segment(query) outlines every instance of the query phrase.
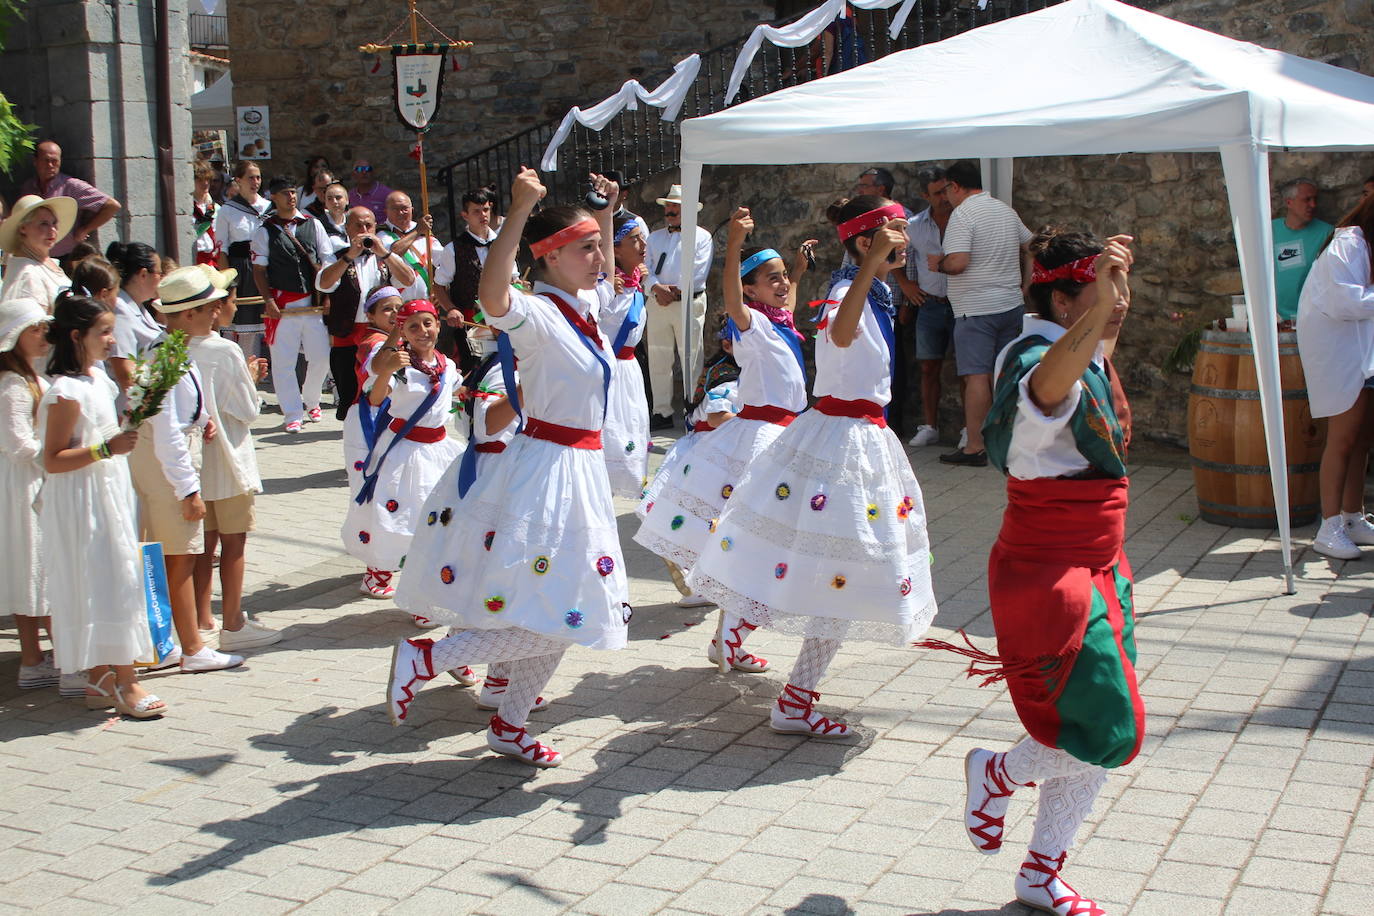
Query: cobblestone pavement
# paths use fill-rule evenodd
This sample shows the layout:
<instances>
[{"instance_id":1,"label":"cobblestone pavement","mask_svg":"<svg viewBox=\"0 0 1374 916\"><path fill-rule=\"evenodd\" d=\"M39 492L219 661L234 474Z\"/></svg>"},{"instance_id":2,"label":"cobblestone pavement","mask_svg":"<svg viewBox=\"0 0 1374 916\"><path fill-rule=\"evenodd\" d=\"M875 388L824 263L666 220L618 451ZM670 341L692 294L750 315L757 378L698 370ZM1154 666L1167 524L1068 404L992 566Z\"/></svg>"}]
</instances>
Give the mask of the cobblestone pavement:
<instances>
[{"instance_id":1,"label":"cobblestone pavement","mask_svg":"<svg viewBox=\"0 0 1374 916\"><path fill-rule=\"evenodd\" d=\"M823 704L857 724L862 740L848 747L773 735L764 722L797 648L797 641L760 631L750 646L777 661L775 674L719 676L703 657L711 615L679 609L661 563L631 543L630 504L619 505L636 612L625 652L570 651L547 692L557 701L530 722L567 756L563 768L537 773L488 753L472 691L436 681L414 705L409 726L392 728L381 705L392 643L417 631L398 610L358 594L359 567L342 553L337 531L345 508L338 425L331 420L288 438L273 414L259 424L260 457L267 489L249 545L248 608L288 637L233 672L149 677L175 711L160 722L122 721L59 699L56 690L16 692L17 643L7 628L0 644L0 911L310 913L914 913L1023 914L1010 885L1031 827L1032 791L1013 802L1002 856L977 855L961 831L962 758L971 745L1005 746L1021 735L1004 689L977 689L956 658L909 649L845 646L822 686ZM1150 733L1139 761L1112 775L1065 874L1113 914L1368 914L1374 873L1374 637L1369 628L1374 560L1331 565L1301 544L1298 594L1282 595L1275 537L1196 522L1187 469L1135 467L1128 550L1137 571L1140 662ZM930 517L940 611L932 636L964 627L985 642L992 636L984 582L986 557L998 525L1003 489L995 471L942 467L930 447L913 455Z\"/></svg>"}]
</instances>

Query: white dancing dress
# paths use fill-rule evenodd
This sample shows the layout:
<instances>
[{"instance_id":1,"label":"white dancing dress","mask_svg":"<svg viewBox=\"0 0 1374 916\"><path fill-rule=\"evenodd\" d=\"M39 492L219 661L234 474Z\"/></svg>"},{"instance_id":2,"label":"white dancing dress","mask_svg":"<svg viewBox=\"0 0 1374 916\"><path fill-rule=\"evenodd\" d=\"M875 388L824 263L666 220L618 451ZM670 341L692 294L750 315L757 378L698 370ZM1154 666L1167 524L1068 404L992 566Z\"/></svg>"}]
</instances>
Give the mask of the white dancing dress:
<instances>
[{"instance_id":1,"label":"white dancing dress","mask_svg":"<svg viewBox=\"0 0 1374 916\"><path fill-rule=\"evenodd\" d=\"M649 413L643 373L634 351L643 335L646 319L643 290L628 288L612 297L609 307L602 311L598 324L615 354L608 407L603 433L603 452L614 496L639 500L646 484L649 437Z\"/></svg>"},{"instance_id":2,"label":"white dancing dress","mask_svg":"<svg viewBox=\"0 0 1374 916\"><path fill-rule=\"evenodd\" d=\"M48 596L52 614L55 663L63 672L76 672L100 665L126 665L153 658L154 651L146 621L141 555L136 531L136 502L127 457L120 454L73 471L48 475L42 490L39 515L45 553ZM39 403L40 440L45 439L48 411L57 400L75 401L81 411L70 447L84 448L102 443L119 432L114 405L118 389L100 367L93 366L90 375L59 376Z\"/></svg>"},{"instance_id":3,"label":"white dancing dress","mask_svg":"<svg viewBox=\"0 0 1374 916\"><path fill-rule=\"evenodd\" d=\"M525 401L523 434L515 435L499 461L483 463L466 493L459 496L454 467L429 498L397 590L397 605L408 611L467 631L519 628L562 643L605 649L624 648L631 610L605 462L598 448L614 358L603 336L587 320L609 305L613 287L604 282L579 297L540 282L532 295L512 290L508 313L489 322L508 334L519 364ZM572 315L562 313L555 301L561 300ZM574 322L581 322L591 336L579 331Z\"/></svg>"},{"instance_id":4,"label":"white dancing dress","mask_svg":"<svg viewBox=\"0 0 1374 916\"><path fill-rule=\"evenodd\" d=\"M674 470L679 474L682 465L691 461L693 452L706 439L706 434L715 432L720 426L712 426L707 419L710 415L727 413L736 415L744 405L739 393L739 379L732 379L706 391L702 400L688 414L686 421L687 430L668 451L658 470L645 489L643 497L635 509L641 521L647 515L648 509L654 505L665 482L674 479Z\"/></svg>"},{"instance_id":5,"label":"white dancing dress","mask_svg":"<svg viewBox=\"0 0 1374 916\"><path fill-rule=\"evenodd\" d=\"M35 427L35 395L27 380L14 371L0 372L0 529L5 532L6 548L0 556L0 613L34 617L46 616L48 612L43 570L41 533L35 505L44 481L42 444ZM47 379L38 376L39 397L48 386Z\"/></svg>"},{"instance_id":6,"label":"white dancing dress","mask_svg":"<svg viewBox=\"0 0 1374 916\"><path fill-rule=\"evenodd\" d=\"M402 567L416 529L423 522L423 505L447 468L460 455L460 443L448 437L446 424L458 378L457 366L446 358L436 386L427 374L406 364L391 377L390 406L377 432L375 445L359 473L356 462L351 466L364 480L375 474L375 485L370 500L358 504L358 488L350 488L350 504L340 535L348 553L371 568L394 571ZM366 391L376 383L376 377L369 373ZM403 428L413 420L413 428L402 437ZM353 408L355 413L362 411L361 402Z\"/></svg>"},{"instance_id":7,"label":"white dancing dress","mask_svg":"<svg viewBox=\"0 0 1374 916\"><path fill-rule=\"evenodd\" d=\"M735 489L688 581L695 591L756 624L798 635L831 639L850 637L901 645L916 639L928 628L936 610L930 575L931 559L921 492L902 447L882 416L891 394L891 317L870 299L864 308L856 339L845 349L832 342L829 329L839 304L830 306L820 323L816 346L816 392L822 400L785 429L770 448L755 458ZM827 298L841 302L851 283L842 279Z\"/></svg>"},{"instance_id":8,"label":"white dancing dress","mask_svg":"<svg viewBox=\"0 0 1374 916\"><path fill-rule=\"evenodd\" d=\"M644 520L635 536L636 542L685 570L693 566L711 538L712 524L743 479L750 463L779 437L786 426L806 405L806 382L795 332L771 322L761 311L751 310L750 328L740 333L732 322L728 323L734 342L733 356L740 367L739 392L745 405L737 416L693 445L691 461L681 460L665 475L666 462L653 481L654 499L644 499Z\"/></svg>"}]
</instances>

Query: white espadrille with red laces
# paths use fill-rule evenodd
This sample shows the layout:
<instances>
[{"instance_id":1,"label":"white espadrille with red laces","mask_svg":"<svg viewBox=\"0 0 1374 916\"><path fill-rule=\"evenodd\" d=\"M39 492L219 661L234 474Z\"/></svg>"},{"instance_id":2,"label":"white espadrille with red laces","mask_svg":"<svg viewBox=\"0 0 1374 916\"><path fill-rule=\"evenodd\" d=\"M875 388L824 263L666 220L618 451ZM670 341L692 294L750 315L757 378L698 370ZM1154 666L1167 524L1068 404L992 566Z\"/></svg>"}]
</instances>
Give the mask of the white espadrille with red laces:
<instances>
[{"instance_id":1,"label":"white espadrille with red laces","mask_svg":"<svg viewBox=\"0 0 1374 916\"><path fill-rule=\"evenodd\" d=\"M518 727L506 722L499 716L492 716L487 737L488 747L500 754L521 760L539 768L553 768L561 765L563 759L561 753L529 736L523 725Z\"/></svg>"},{"instance_id":2,"label":"white espadrille with red laces","mask_svg":"<svg viewBox=\"0 0 1374 916\"><path fill-rule=\"evenodd\" d=\"M971 842L980 852L990 855L997 853L1001 848L1005 816L1012 793L1023 785L1008 778L1004 763L1005 755L978 748L968 751L965 762L967 795L964 814L966 831Z\"/></svg>"},{"instance_id":3,"label":"white espadrille with red laces","mask_svg":"<svg viewBox=\"0 0 1374 916\"><path fill-rule=\"evenodd\" d=\"M490 711L498 709L509 687L509 679L488 675L484 680L482 690L476 705L480 709ZM535 701L530 711L538 711L548 706L551 701L539 695Z\"/></svg>"},{"instance_id":4,"label":"white espadrille with red laces","mask_svg":"<svg viewBox=\"0 0 1374 916\"><path fill-rule=\"evenodd\" d=\"M770 714L770 727L775 732L783 734L797 734L826 739L840 739L850 737L851 731L845 722L832 720L815 712L815 703L821 698L819 693L797 687L789 683L778 698Z\"/></svg>"},{"instance_id":5,"label":"white espadrille with red laces","mask_svg":"<svg viewBox=\"0 0 1374 916\"><path fill-rule=\"evenodd\" d=\"M451 669L447 672L459 685L466 688L474 686L478 683L478 678L475 671L469 665Z\"/></svg>"},{"instance_id":6,"label":"white espadrille with red laces","mask_svg":"<svg viewBox=\"0 0 1374 916\"><path fill-rule=\"evenodd\" d=\"M739 618L735 626L727 628L725 632L725 644L728 650L727 663L733 670L749 673L762 673L768 670L769 666L768 660L743 650L742 646L745 637L758 627L745 620ZM718 641L713 638L708 646L708 660L717 665L720 659Z\"/></svg>"},{"instance_id":7,"label":"white espadrille with red laces","mask_svg":"<svg viewBox=\"0 0 1374 916\"><path fill-rule=\"evenodd\" d=\"M434 678L437 673L433 667L431 655L433 640L426 638L415 638L399 641L394 649L387 691L388 711L393 725L398 725L407 718L409 706L425 682Z\"/></svg>"},{"instance_id":8,"label":"white espadrille with red laces","mask_svg":"<svg viewBox=\"0 0 1374 916\"><path fill-rule=\"evenodd\" d=\"M363 593L375 598L383 599L392 597L395 593L395 589L391 582L395 572L367 567L360 588Z\"/></svg>"},{"instance_id":9,"label":"white espadrille with red laces","mask_svg":"<svg viewBox=\"0 0 1374 916\"><path fill-rule=\"evenodd\" d=\"M1052 858L1030 849L1026 860L1022 864L1015 882L1016 900L1031 909L1060 916L1106 916L1106 912L1092 900L1082 896L1059 876L1066 858L1064 852Z\"/></svg>"}]
</instances>

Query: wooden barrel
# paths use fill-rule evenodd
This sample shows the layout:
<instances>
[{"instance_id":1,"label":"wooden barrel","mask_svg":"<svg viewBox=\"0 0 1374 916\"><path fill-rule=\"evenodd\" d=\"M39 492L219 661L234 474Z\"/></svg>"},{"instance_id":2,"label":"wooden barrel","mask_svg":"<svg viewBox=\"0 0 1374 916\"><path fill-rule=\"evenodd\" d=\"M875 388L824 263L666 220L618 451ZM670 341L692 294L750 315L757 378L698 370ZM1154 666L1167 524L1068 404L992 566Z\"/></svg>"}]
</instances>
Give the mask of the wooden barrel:
<instances>
[{"instance_id":1,"label":"wooden barrel","mask_svg":"<svg viewBox=\"0 0 1374 916\"><path fill-rule=\"evenodd\" d=\"M1189 401L1189 445L1201 518L1212 523L1247 528L1272 528L1277 524L1252 342L1249 333L1205 330L1196 360ZM1312 522L1320 516L1318 473L1326 428L1312 419L1295 333L1279 333L1279 358L1291 523L1294 527Z\"/></svg>"}]
</instances>

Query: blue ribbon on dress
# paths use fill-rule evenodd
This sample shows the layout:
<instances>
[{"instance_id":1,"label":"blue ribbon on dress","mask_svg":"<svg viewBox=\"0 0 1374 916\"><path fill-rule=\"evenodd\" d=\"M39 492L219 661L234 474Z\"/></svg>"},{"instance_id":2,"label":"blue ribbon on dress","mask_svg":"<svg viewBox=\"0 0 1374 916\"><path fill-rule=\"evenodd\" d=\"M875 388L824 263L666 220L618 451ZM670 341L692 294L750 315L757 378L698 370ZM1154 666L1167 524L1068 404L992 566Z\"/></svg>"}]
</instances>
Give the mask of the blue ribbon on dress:
<instances>
[{"instance_id":1,"label":"blue ribbon on dress","mask_svg":"<svg viewBox=\"0 0 1374 916\"><path fill-rule=\"evenodd\" d=\"M403 440L416 426L438 399L444 386L439 384L433 386L418 408L396 433L378 459L375 467L367 474L367 470L371 465L373 453L380 438L380 432L374 423L373 430L374 438L364 462L364 479L354 503L362 505L373 500L379 475L387 457L399 441ZM362 398L359 403L365 402L367 398Z\"/></svg>"},{"instance_id":2,"label":"blue ribbon on dress","mask_svg":"<svg viewBox=\"0 0 1374 916\"><path fill-rule=\"evenodd\" d=\"M602 346L599 335L595 340L583 333L575 321L573 308L563 301L561 297L549 293L539 294L552 300L578 338L595 358L602 368L603 376L603 424L607 413L612 370L609 359Z\"/></svg>"},{"instance_id":3,"label":"blue ribbon on dress","mask_svg":"<svg viewBox=\"0 0 1374 916\"><path fill-rule=\"evenodd\" d=\"M517 433L525 424L515 376L515 359L509 336L505 332L497 334L498 360L507 396L516 413L517 419ZM479 453L476 432L476 410L474 406L472 413L468 444L460 461L458 479L458 494L461 501L477 479ZM485 376L484 371L480 376L471 380L470 385L479 385Z\"/></svg>"},{"instance_id":4,"label":"blue ribbon on dress","mask_svg":"<svg viewBox=\"0 0 1374 916\"><path fill-rule=\"evenodd\" d=\"M642 290L635 290L633 303L628 311L625 319L618 330L612 346L612 351L616 356L627 345L629 336L642 322L646 301Z\"/></svg>"},{"instance_id":5,"label":"blue ribbon on dress","mask_svg":"<svg viewBox=\"0 0 1374 916\"><path fill-rule=\"evenodd\" d=\"M794 329L782 323L773 321L761 312L755 309L756 316L764 318L771 325L775 332L789 348L796 359L804 384L807 382L807 377L804 354L801 348L801 343ZM727 334L732 341L739 341L741 333L733 318L727 318L726 327Z\"/></svg>"},{"instance_id":6,"label":"blue ribbon on dress","mask_svg":"<svg viewBox=\"0 0 1374 916\"><path fill-rule=\"evenodd\" d=\"M389 409L391 402L390 396L374 409L365 395L357 401L358 408L357 416L368 451L369 457L376 442L379 429L389 423Z\"/></svg>"}]
</instances>

